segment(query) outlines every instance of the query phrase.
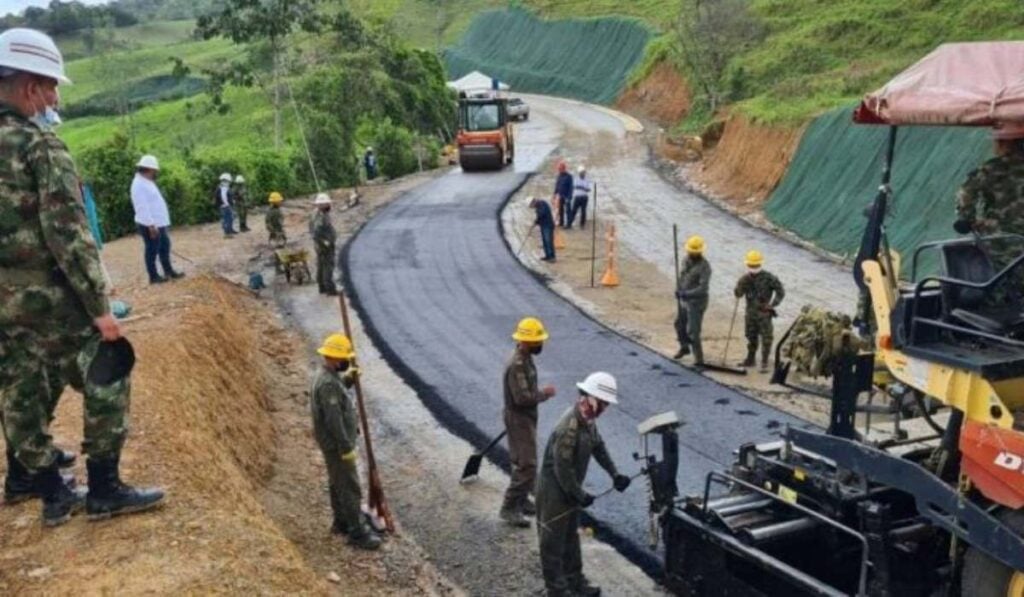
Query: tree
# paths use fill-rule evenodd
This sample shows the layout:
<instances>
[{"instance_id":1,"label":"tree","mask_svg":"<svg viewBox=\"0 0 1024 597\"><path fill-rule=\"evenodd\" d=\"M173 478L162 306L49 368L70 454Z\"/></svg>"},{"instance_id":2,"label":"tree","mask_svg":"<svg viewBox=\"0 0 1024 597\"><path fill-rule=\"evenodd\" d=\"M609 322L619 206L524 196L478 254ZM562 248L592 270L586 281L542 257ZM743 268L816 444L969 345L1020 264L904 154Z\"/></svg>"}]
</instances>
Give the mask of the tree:
<instances>
[{"instance_id":1,"label":"tree","mask_svg":"<svg viewBox=\"0 0 1024 597\"><path fill-rule=\"evenodd\" d=\"M687 68L690 81L698 88L709 112L713 114L728 96L729 88L737 89L737 81L726 81L726 73L730 63L734 58L762 40L765 34L764 24L750 11L750 0L682 0L680 15L676 23L675 32L681 59Z\"/></svg>"},{"instance_id":2,"label":"tree","mask_svg":"<svg viewBox=\"0 0 1024 597\"><path fill-rule=\"evenodd\" d=\"M320 0L225 0L219 12L202 16L197 20L197 31L203 39L222 37L230 39L237 44L266 44L271 70L274 119L274 145L277 150L281 145L281 106L282 102L281 73L282 62L286 38L297 29L311 32L319 30L319 19L314 7ZM232 77L246 74L237 72L240 65L235 64Z\"/></svg>"}]
</instances>

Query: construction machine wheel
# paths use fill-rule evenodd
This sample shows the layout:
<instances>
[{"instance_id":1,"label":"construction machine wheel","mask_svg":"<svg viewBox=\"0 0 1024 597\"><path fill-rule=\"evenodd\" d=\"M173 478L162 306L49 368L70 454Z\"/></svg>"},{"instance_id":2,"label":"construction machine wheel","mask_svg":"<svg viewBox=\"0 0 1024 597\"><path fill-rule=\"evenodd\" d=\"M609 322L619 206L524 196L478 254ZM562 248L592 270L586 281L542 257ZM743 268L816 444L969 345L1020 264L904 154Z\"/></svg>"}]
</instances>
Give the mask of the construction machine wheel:
<instances>
[{"instance_id":1,"label":"construction machine wheel","mask_svg":"<svg viewBox=\"0 0 1024 597\"><path fill-rule=\"evenodd\" d=\"M961 584L961 597L1021 597L1024 593L1024 572L1012 569L970 546L965 554ZM1024 535L1024 511L1005 510L998 518L1009 527L1018 533Z\"/></svg>"}]
</instances>

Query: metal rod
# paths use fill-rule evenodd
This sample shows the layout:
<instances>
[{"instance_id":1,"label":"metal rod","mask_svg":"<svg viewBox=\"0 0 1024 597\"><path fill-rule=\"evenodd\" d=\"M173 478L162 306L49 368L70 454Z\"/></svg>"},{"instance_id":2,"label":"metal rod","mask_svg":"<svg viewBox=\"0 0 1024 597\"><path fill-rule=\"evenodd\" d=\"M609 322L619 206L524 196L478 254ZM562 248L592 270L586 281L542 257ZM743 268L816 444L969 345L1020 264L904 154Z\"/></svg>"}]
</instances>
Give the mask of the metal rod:
<instances>
[{"instance_id":1,"label":"metal rod","mask_svg":"<svg viewBox=\"0 0 1024 597\"><path fill-rule=\"evenodd\" d=\"M595 287L596 265L596 242L598 217L598 186L596 181L593 186L593 200L592 223L592 240L591 261L590 284L591 289Z\"/></svg>"},{"instance_id":2,"label":"metal rod","mask_svg":"<svg viewBox=\"0 0 1024 597\"><path fill-rule=\"evenodd\" d=\"M735 301L734 308L731 319L727 338L722 359L723 364L727 363L728 350L730 345L738 310L740 299L737 297Z\"/></svg>"},{"instance_id":3,"label":"metal rod","mask_svg":"<svg viewBox=\"0 0 1024 597\"><path fill-rule=\"evenodd\" d=\"M758 542L776 539L791 534L803 531L812 528L818 524L808 516L795 519L753 528L748 528L740 530L740 535L753 542Z\"/></svg>"}]
</instances>

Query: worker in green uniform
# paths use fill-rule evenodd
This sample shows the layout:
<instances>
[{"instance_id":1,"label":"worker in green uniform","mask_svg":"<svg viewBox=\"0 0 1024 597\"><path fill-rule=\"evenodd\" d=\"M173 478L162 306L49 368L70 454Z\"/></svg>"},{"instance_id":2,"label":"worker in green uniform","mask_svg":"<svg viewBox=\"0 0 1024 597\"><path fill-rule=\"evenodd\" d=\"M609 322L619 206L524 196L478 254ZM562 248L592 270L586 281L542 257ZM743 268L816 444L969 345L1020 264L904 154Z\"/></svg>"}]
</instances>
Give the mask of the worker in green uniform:
<instances>
[{"instance_id":1,"label":"worker in green uniform","mask_svg":"<svg viewBox=\"0 0 1024 597\"><path fill-rule=\"evenodd\" d=\"M272 246L279 247L283 247L287 241L283 225L283 214L281 210L281 205L283 202L283 198L281 194L277 192L273 192L269 194L268 202L270 206L265 217L265 223L269 237L269 242Z\"/></svg>"},{"instance_id":2,"label":"worker in green uniform","mask_svg":"<svg viewBox=\"0 0 1024 597\"><path fill-rule=\"evenodd\" d=\"M119 458L128 430L130 379L126 376L96 384L97 377L88 375L98 354L126 345L109 303L108 286L96 244L89 229L75 165L65 144L56 135L59 82L67 83L62 55L49 35L31 29L11 28L0 34L0 324L0 419L6 444L25 477L43 501L42 521L45 526L61 525L84 506L91 520L153 508L162 502L165 494L159 489L136 489L120 481ZM87 456L88 498L70 488L60 474L62 455L53 445L48 426L56 402L66 383L84 395L84 451Z\"/></svg>"},{"instance_id":3,"label":"worker in green uniform","mask_svg":"<svg viewBox=\"0 0 1024 597\"><path fill-rule=\"evenodd\" d=\"M250 230L247 225L248 203L248 196L243 175L237 175L233 182L233 186L231 190L231 202L238 216L240 232L249 232Z\"/></svg>"},{"instance_id":4,"label":"worker in green uniform","mask_svg":"<svg viewBox=\"0 0 1024 597\"><path fill-rule=\"evenodd\" d=\"M366 522L361 512L361 491L358 474L357 457L358 424L355 409L347 389L353 385L360 371L353 365L356 356L349 338L342 334L331 334L317 351L324 359L313 380L310 392L310 401L314 435L324 458L328 474L330 498L333 515L332 533L346 535L350 544L363 549L374 550L380 547L382 539Z\"/></svg>"},{"instance_id":5,"label":"worker in green uniform","mask_svg":"<svg viewBox=\"0 0 1024 597\"><path fill-rule=\"evenodd\" d=\"M548 597L589 596L601 595L600 588L590 584L583 573L578 530L581 511L593 504L594 496L585 491L582 486L592 455L610 476L617 491L624 492L630 484L630 478L619 473L605 446L596 426L596 420L610 404L618 404L616 379L606 372L594 372L577 385L579 396L578 402L562 416L548 440L544 453L540 477L537 486L538 527L542 572Z\"/></svg>"},{"instance_id":6,"label":"worker in green uniform","mask_svg":"<svg viewBox=\"0 0 1024 597\"><path fill-rule=\"evenodd\" d=\"M316 196L314 203L316 209L310 221L310 230L315 246L317 258L317 280L320 293L331 296L337 295L337 291L333 277L335 260L335 246L337 235L330 216L332 201L326 193L321 193Z\"/></svg>"},{"instance_id":7,"label":"worker in green uniform","mask_svg":"<svg viewBox=\"0 0 1024 597\"><path fill-rule=\"evenodd\" d=\"M536 481L536 432L538 417L538 405L554 396L556 392L553 386L538 387L537 372L532 357L540 354L549 335L539 319L528 317L521 320L512 336L516 343L514 352L505 370L503 381L504 405L503 417L506 428L512 469L510 483L505 495L500 513L501 519L511 526L524 528L531 526L525 515L536 515L536 506L528 499Z\"/></svg>"},{"instance_id":8,"label":"worker in green uniform","mask_svg":"<svg viewBox=\"0 0 1024 597\"><path fill-rule=\"evenodd\" d=\"M692 236L685 243L686 257L678 275L676 295L678 306L675 328L680 347L674 358L679 359L693 352L695 365L699 366L703 364L703 354L701 337L703 317L708 305L710 280L712 271L710 265L704 256L705 250L705 242L701 236Z\"/></svg>"},{"instance_id":9,"label":"worker in green uniform","mask_svg":"<svg viewBox=\"0 0 1024 597\"><path fill-rule=\"evenodd\" d=\"M759 251L751 250L745 255L745 264L749 270L738 281L734 293L737 299L746 298L745 314L745 334L748 342L746 359L739 366L744 367L754 367L759 340L761 345L761 372L767 371L769 358L773 341L773 319L776 314L775 310L785 297L784 287L777 277L771 273L763 270L763 256Z\"/></svg>"}]
</instances>

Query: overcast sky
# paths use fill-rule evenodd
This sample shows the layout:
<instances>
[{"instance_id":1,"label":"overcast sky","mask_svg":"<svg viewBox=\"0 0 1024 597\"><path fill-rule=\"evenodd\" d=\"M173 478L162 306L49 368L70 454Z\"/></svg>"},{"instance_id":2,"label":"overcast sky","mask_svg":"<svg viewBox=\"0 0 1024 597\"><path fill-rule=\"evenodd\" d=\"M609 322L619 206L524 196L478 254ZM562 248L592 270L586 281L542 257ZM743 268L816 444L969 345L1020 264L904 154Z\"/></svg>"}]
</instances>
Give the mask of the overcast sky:
<instances>
[{"instance_id":1,"label":"overcast sky","mask_svg":"<svg viewBox=\"0 0 1024 597\"><path fill-rule=\"evenodd\" d=\"M0 16L13 12L20 12L30 6L46 7L49 3L49 0L0 0ZM85 4L93 5L106 3L109 0L79 0Z\"/></svg>"}]
</instances>

